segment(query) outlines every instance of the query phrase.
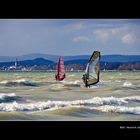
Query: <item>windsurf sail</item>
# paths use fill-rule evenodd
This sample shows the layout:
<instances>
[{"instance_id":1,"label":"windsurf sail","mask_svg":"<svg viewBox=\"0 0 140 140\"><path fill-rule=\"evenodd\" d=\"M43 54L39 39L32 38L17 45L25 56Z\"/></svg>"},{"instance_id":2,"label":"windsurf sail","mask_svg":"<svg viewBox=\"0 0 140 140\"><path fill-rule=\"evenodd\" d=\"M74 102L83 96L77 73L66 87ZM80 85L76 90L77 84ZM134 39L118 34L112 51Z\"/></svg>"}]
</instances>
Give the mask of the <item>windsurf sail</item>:
<instances>
[{"instance_id":1,"label":"windsurf sail","mask_svg":"<svg viewBox=\"0 0 140 140\"><path fill-rule=\"evenodd\" d=\"M64 63L63 61L59 56L58 61L56 68L56 72L55 76L56 80L61 81L65 78L65 74Z\"/></svg>"},{"instance_id":2,"label":"windsurf sail","mask_svg":"<svg viewBox=\"0 0 140 140\"><path fill-rule=\"evenodd\" d=\"M96 51L94 51L88 62L88 63L86 67L85 74L83 76L83 82L84 82L86 87L91 86L89 85L93 85L99 82L99 75L100 69L99 68L100 56L100 52Z\"/></svg>"}]
</instances>

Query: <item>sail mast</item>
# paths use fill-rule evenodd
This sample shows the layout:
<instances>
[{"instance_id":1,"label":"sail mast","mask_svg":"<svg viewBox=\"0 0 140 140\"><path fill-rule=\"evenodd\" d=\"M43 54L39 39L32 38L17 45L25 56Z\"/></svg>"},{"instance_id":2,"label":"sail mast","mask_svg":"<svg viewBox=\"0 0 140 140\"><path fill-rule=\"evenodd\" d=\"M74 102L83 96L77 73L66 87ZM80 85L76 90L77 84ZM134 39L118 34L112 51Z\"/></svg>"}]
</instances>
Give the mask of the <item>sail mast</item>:
<instances>
[{"instance_id":1,"label":"sail mast","mask_svg":"<svg viewBox=\"0 0 140 140\"><path fill-rule=\"evenodd\" d=\"M57 68L57 73L59 77L60 65L60 58L59 56Z\"/></svg>"}]
</instances>

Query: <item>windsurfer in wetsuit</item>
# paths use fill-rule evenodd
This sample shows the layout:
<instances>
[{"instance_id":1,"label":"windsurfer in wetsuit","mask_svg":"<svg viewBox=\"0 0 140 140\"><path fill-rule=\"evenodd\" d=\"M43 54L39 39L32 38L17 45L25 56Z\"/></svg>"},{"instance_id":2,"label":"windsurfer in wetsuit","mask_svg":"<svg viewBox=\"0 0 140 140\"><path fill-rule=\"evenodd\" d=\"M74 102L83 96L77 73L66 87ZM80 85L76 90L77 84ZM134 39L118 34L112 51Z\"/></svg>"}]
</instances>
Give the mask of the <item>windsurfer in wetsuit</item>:
<instances>
[{"instance_id":1,"label":"windsurfer in wetsuit","mask_svg":"<svg viewBox=\"0 0 140 140\"><path fill-rule=\"evenodd\" d=\"M55 78L57 81L57 74L55 74Z\"/></svg>"},{"instance_id":2,"label":"windsurfer in wetsuit","mask_svg":"<svg viewBox=\"0 0 140 140\"><path fill-rule=\"evenodd\" d=\"M85 83L85 87L89 86L87 84L87 77L85 73L82 78L84 83Z\"/></svg>"},{"instance_id":3,"label":"windsurfer in wetsuit","mask_svg":"<svg viewBox=\"0 0 140 140\"><path fill-rule=\"evenodd\" d=\"M58 76L59 75L55 74L55 79L58 80ZM64 76L62 80L66 77L65 73Z\"/></svg>"},{"instance_id":4,"label":"windsurfer in wetsuit","mask_svg":"<svg viewBox=\"0 0 140 140\"><path fill-rule=\"evenodd\" d=\"M64 79L66 77L65 73L64 75Z\"/></svg>"}]
</instances>

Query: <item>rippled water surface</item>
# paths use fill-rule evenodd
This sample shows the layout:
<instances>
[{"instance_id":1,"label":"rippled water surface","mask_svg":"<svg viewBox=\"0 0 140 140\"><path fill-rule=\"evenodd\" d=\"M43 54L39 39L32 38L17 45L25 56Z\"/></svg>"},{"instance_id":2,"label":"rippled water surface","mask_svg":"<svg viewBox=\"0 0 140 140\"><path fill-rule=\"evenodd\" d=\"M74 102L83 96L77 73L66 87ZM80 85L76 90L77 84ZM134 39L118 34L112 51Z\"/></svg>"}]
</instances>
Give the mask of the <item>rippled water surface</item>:
<instances>
[{"instance_id":1,"label":"rippled water surface","mask_svg":"<svg viewBox=\"0 0 140 140\"><path fill-rule=\"evenodd\" d=\"M67 121L71 120L80 121L107 121L140 121L140 72L128 72L120 71L118 72L101 72L100 77L100 82L96 85L89 88L85 88L81 78L83 72L72 72L66 73L66 79L61 82L55 81L54 77L55 73L51 72L0 72L0 120L43 120L47 121L54 120Z\"/></svg>"}]
</instances>

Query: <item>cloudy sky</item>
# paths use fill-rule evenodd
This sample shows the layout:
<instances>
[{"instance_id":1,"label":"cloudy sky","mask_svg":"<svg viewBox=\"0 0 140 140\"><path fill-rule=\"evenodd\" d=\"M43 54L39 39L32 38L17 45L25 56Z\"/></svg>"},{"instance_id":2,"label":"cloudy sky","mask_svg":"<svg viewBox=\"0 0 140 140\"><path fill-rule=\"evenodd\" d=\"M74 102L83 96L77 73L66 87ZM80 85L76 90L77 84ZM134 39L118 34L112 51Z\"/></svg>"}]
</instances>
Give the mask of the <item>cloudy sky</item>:
<instances>
[{"instance_id":1,"label":"cloudy sky","mask_svg":"<svg viewBox=\"0 0 140 140\"><path fill-rule=\"evenodd\" d=\"M65 55L87 55L92 54L93 51L96 50L100 51L102 55L109 54L122 54L126 55L129 54L136 55L140 54L140 19L0 19L0 56L16 56L25 54L36 53L52 54Z\"/></svg>"}]
</instances>

